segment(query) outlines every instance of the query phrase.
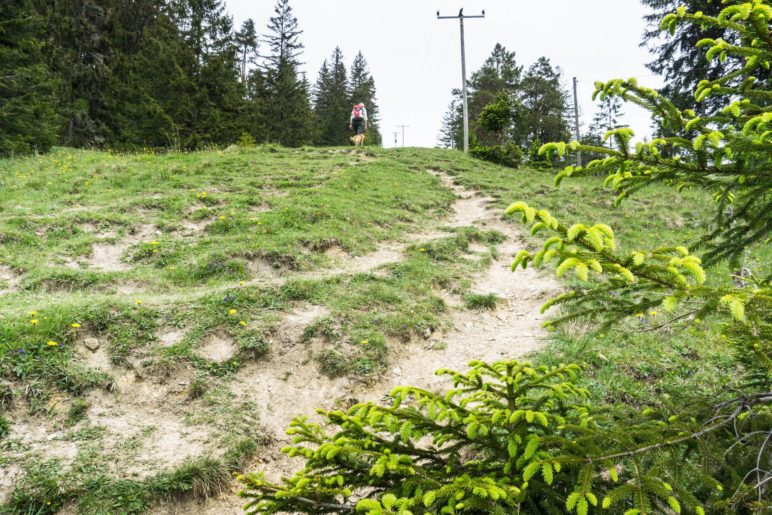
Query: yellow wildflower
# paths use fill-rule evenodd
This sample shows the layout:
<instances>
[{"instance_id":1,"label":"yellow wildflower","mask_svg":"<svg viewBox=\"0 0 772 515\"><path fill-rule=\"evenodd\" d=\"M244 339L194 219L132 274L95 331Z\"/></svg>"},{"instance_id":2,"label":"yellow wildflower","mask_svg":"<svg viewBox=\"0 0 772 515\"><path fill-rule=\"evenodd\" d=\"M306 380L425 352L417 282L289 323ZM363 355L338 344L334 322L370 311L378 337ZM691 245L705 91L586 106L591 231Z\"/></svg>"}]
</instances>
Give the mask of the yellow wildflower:
<instances>
[{"instance_id":1,"label":"yellow wildflower","mask_svg":"<svg viewBox=\"0 0 772 515\"><path fill-rule=\"evenodd\" d=\"M226 216L224 215L220 215L219 218L219 220L226 220Z\"/></svg>"},{"instance_id":2,"label":"yellow wildflower","mask_svg":"<svg viewBox=\"0 0 772 515\"><path fill-rule=\"evenodd\" d=\"M31 325L36 326L38 324L38 320L36 319L31 319L30 322Z\"/></svg>"},{"instance_id":3,"label":"yellow wildflower","mask_svg":"<svg viewBox=\"0 0 772 515\"><path fill-rule=\"evenodd\" d=\"M52 340L48 340L50 341L47 341L47 345L50 346L57 346L59 345L58 342Z\"/></svg>"},{"instance_id":4,"label":"yellow wildflower","mask_svg":"<svg viewBox=\"0 0 772 515\"><path fill-rule=\"evenodd\" d=\"M237 314L237 310L234 308L232 308L228 311L229 315L233 316Z\"/></svg>"},{"instance_id":5,"label":"yellow wildflower","mask_svg":"<svg viewBox=\"0 0 772 515\"><path fill-rule=\"evenodd\" d=\"M642 313L636 313L635 316L639 318L640 318L644 317L644 314Z\"/></svg>"},{"instance_id":6,"label":"yellow wildflower","mask_svg":"<svg viewBox=\"0 0 772 515\"><path fill-rule=\"evenodd\" d=\"M159 245L159 242L154 240L150 242L150 245L155 246Z\"/></svg>"},{"instance_id":7,"label":"yellow wildflower","mask_svg":"<svg viewBox=\"0 0 772 515\"><path fill-rule=\"evenodd\" d=\"M245 282L246 281L240 281L239 284L240 286L244 286Z\"/></svg>"},{"instance_id":8,"label":"yellow wildflower","mask_svg":"<svg viewBox=\"0 0 772 515\"><path fill-rule=\"evenodd\" d=\"M71 324L71 327L77 329L81 327L81 324L76 322Z\"/></svg>"},{"instance_id":9,"label":"yellow wildflower","mask_svg":"<svg viewBox=\"0 0 772 515\"><path fill-rule=\"evenodd\" d=\"M239 323L239 325L243 327L247 325L245 321L243 320L242 319Z\"/></svg>"},{"instance_id":10,"label":"yellow wildflower","mask_svg":"<svg viewBox=\"0 0 772 515\"><path fill-rule=\"evenodd\" d=\"M136 305L140 305L142 304L142 300L138 299L136 299L135 302Z\"/></svg>"},{"instance_id":11,"label":"yellow wildflower","mask_svg":"<svg viewBox=\"0 0 772 515\"><path fill-rule=\"evenodd\" d=\"M362 340L361 340L360 344L365 345L369 343L370 342L366 339Z\"/></svg>"},{"instance_id":12,"label":"yellow wildflower","mask_svg":"<svg viewBox=\"0 0 772 515\"><path fill-rule=\"evenodd\" d=\"M657 315L657 311L651 310L650 312L649 310L649 315L652 316L652 317Z\"/></svg>"},{"instance_id":13,"label":"yellow wildflower","mask_svg":"<svg viewBox=\"0 0 772 515\"><path fill-rule=\"evenodd\" d=\"M422 253L425 252L425 248L422 247L418 249L420 253L421 251Z\"/></svg>"}]
</instances>

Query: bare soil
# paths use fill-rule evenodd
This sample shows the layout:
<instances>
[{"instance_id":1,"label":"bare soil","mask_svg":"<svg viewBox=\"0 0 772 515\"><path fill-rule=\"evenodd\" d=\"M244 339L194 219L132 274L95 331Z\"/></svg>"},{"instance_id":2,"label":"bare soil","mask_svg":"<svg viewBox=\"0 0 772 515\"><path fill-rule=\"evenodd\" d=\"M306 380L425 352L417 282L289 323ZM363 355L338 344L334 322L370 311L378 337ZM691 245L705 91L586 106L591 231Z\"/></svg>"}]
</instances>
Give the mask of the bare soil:
<instances>
[{"instance_id":1,"label":"bare soil","mask_svg":"<svg viewBox=\"0 0 772 515\"><path fill-rule=\"evenodd\" d=\"M93 246L91 255L88 260L88 265L92 268L108 272L114 272L130 270L130 266L123 259L125 252L132 246L145 241L149 241L154 237L161 234L151 225L143 225L137 231L124 237L120 242L114 243L98 243Z\"/></svg>"},{"instance_id":2,"label":"bare soil","mask_svg":"<svg viewBox=\"0 0 772 515\"><path fill-rule=\"evenodd\" d=\"M218 363L224 362L232 358L236 352L236 345L232 338L223 331L219 330L211 333L205 337L203 343L196 351L201 356L211 361Z\"/></svg>"},{"instance_id":3,"label":"bare soil","mask_svg":"<svg viewBox=\"0 0 772 515\"><path fill-rule=\"evenodd\" d=\"M0 296L11 293L16 292L19 282L19 277L15 274L11 268L0 264Z\"/></svg>"}]
</instances>

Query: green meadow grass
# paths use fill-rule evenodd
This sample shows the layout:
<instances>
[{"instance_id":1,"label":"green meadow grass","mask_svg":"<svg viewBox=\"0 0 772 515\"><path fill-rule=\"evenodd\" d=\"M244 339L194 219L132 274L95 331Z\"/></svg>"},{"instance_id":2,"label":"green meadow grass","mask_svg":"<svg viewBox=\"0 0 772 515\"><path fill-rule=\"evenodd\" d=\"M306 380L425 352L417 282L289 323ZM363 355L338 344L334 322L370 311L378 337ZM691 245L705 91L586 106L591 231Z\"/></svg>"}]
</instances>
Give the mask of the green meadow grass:
<instances>
[{"instance_id":1,"label":"green meadow grass","mask_svg":"<svg viewBox=\"0 0 772 515\"><path fill-rule=\"evenodd\" d=\"M552 172L508 169L468 158L457 152L425 149L288 149L266 146L182 154L119 154L61 149L46 156L0 161L0 268L13 271L18 290L0 297L0 380L10 393L0 396L0 408L21 402L33 413L65 428L83 446L72 468L34 455L21 463L27 475L7 509L12 513L51 513L67 503L77 502L81 513L142 513L154 502L182 494L207 495L221 491L230 472L243 467L265 439L242 414L255 411L227 394L234 373L246 363L263 359L281 316L308 303L324 307L327 314L306 328L303 339L324 342L315 357L322 375L377 375L387 370L400 343L452 323L440 290L460 295L468 309L493 309L496 298L469 292L473 275L487 267L503 234L462 227L439 239L408 244L402 261L373 272L323 275L341 253L358 256L442 224L455 196L426 170L444 170L460 184L493 198L500 209L517 199L550 211L564 223L610 223L624 249L691 241L711 219L713 203L701 192L676 193L667 188L651 188L613 209L613 194L595 177L567 181L559 188L552 188ZM85 334L104 340L114 369L127 370L141 361L147 374L171 377L184 366L196 371L186 393L196 410L188 422L216 427L222 454L200 458L141 480L112 477L100 450L105 428L91 424L79 399L92 389L111 389L115 378L80 362L74 349ZM575 325L554 332L545 351L530 357L540 363L579 362L587 366L583 380L598 400L671 407L692 392L714 395L731 385L736 372L722 343L702 328L651 332L636 319L605 335ZM227 335L237 346L232 359L214 363L196 351L214 330ZM90 264L93 248L121 245L117 270L103 271ZM5 436L16 421L9 415L0 416L0 452L18 445ZM70 410L56 417L47 410L48 400L59 394L71 399ZM159 346L158 333L164 327L184 330L184 338L170 346ZM769 269L769 249L755 249L748 259L751 266ZM490 249L481 259L467 253L472 242ZM713 270L713 281L727 280L726 269ZM525 236L523 246L533 247L539 240Z\"/></svg>"}]
</instances>

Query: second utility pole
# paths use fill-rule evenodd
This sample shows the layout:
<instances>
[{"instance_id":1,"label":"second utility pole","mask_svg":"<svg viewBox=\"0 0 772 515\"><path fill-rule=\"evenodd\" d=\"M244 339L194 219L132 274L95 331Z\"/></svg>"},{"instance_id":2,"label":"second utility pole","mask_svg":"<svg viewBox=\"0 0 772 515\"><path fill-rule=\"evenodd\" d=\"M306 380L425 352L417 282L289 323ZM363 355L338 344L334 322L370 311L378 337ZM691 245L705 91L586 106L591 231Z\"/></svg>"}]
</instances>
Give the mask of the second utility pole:
<instances>
[{"instance_id":1,"label":"second utility pole","mask_svg":"<svg viewBox=\"0 0 772 515\"><path fill-rule=\"evenodd\" d=\"M463 13L463 8L461 8L457 16L440 16L440 12L437 10L437 19L459 19L460 25L461 49L462 79L463 103L463 119L464 139L463 144L464 152L468 153L469 141L468 107L467 100L466 73L465 64L464 28L464 18L484 18L486 12L483 10L481 15L471 15L465 16Z\"/></svg>"},{"instance_id":2,"label":"second utility pole","mask_svg":"<svg viewBox=\"0 0 772 515\"><path fill-rule=\"evenodd\" d=\"M410 126L408 125L398 125L399 129L400 127L402 131L402 147L405 147L405 138L404 133L405 133L404 129Z\"/></svg>"},{"instance_id":3,"label":"second utility pole","mask_svg":"<svg viewBox=\"0 0 772 515\"><path fill-rule=\"evenodd\" d=\"M575 138L578 143L580 139L579 118L578 100L577 89L577 78L573 76L573 92L574 104L575 126ZM576 165L577 167L581 166L581 151L578 151L576 155Z\"/></svg>"}]
</instances>

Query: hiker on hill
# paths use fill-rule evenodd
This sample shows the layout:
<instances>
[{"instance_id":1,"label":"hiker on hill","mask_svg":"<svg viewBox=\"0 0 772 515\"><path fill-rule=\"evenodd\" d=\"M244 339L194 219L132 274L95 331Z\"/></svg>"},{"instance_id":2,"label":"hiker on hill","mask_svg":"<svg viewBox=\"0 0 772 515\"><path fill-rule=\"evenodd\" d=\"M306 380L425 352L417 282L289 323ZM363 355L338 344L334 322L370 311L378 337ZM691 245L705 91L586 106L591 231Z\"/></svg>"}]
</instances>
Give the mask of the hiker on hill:
<instances>
[{"instance_id":1,"label":"hiker on hill","mask_svg":"<svg viewBox=\"0 0 772 515\"><path fill-rule=\"evenodd\" d=\"M360 135L367 131L368 120L367 111L363 103L359 103L354 105L352 110L349 124L349 128L355 132L355 135Z\"/></svg>"}]
</instances>

